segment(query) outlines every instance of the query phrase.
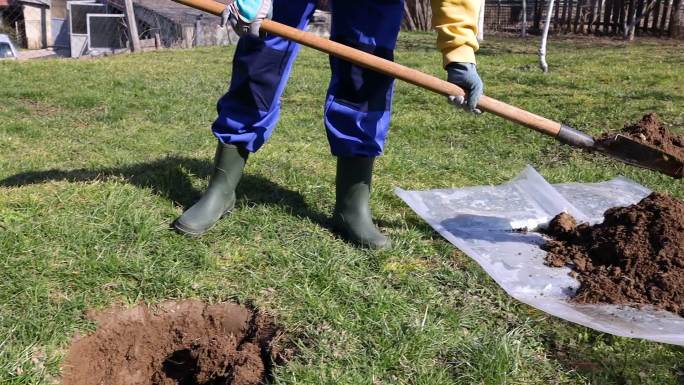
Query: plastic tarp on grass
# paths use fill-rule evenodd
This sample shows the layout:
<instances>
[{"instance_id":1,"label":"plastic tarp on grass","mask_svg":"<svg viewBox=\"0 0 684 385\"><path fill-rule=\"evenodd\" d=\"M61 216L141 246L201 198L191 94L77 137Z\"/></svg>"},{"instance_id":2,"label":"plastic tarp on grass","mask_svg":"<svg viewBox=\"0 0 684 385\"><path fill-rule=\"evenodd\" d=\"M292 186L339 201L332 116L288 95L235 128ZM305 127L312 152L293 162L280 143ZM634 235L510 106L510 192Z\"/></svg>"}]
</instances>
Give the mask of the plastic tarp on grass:
<instances>
[{"instance_id":1,"label":"plastic tarp on grass","mask_svg":"<svg viewBox=\"0 0 684 385\"><path fill-rule=\"evenodd\" d=\"M397 188L395 192L420 216L445 238L474 260L510 295L518 300L557 317L604 332L620 336L640 338L684 346L684 319L676 314L647 307L640 308L605 304L578 304L568 301L579 286L579 282L570 276L570 268L552 268L544 264L545 252L539 246L545 241L542 235L534 231L522 232L515 230L523 228L533 229L546 224L558 213L566 211L578 220L594 224L602 221L604 211L611 207L634 204L649 194L650 190L625 178L620 178L598 183L572 183L551 185L529 165L516 179L504 185L421 191L408 191Z\"/></svg>"}]
</instances>

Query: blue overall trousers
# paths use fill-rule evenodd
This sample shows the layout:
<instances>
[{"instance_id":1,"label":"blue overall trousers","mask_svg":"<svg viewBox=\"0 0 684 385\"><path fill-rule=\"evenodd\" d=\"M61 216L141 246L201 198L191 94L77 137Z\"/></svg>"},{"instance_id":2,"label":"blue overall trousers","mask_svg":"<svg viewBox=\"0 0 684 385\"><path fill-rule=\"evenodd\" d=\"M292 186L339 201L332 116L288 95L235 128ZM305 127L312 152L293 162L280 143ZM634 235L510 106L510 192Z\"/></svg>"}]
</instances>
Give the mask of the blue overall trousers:
<instances>
[{"instance_id":1,"label":"blue overall trousers","mask_svg":"<svg viewBox=\"0 0 684 385\"><path fill-rule=\"evenodd\" d=\"M228 91L217 103L218 116L212 127L213 133L221 142L238 145L255 153L268 139L277 123L280 111L280 99L299 49L298 44L270 34L264 40L247 37L240 38L234 58L231 83ZM341 157L375 157L382 153L390 122L394 79L332 57L330 63L332 73L324 109L324 123L332 154ZM393 54L403 14L403 0L333 0L331 39L386 59L393 60ZM304 30L315 9L316 0L274 0L273 20L291 26Z\"/></svg>"}]
</instances>

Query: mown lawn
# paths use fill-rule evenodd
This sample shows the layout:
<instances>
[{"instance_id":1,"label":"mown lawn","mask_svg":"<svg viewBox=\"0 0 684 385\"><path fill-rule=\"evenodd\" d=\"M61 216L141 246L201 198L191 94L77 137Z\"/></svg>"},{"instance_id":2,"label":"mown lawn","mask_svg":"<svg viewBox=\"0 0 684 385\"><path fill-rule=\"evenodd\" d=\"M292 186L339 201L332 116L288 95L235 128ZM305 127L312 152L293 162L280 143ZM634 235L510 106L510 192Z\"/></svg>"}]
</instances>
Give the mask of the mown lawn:
<instances>
[{"instance_id":1,"label":"mown lawn","mask_svg":"<svg viewBox=\"0 0 684 385\"><path fill-rule=\"evenodd\" d=\"M0 64L0 384L48 384L58 381L60 364L72 334L94 328L83 315L86 309L178 298L245 301L270 311L288 331L300 354L286 365L276 369L277 384L680 384L684 383L684 348L616 337L564 322L512 300L474 263L429 228L392 192L393 188L420 189L503 183L530 163L551 182L600 181L622 174L655 190L684 197L681 181L567 149L547 138L489 115L475 118L453 111L441 97L402 83L396 89L393 125L385 155L378 161L372 208L380 225L396 242L391 250L376 252L356 249L339 238L327 228L334 197L334 159L330 156L322 123L322 104L328 80L327 57L305 48L282 101L284 107L280 126L264 150L251 157L239 195L238 210L204 237L192 240L169 231L169 223L199 196L207 182L215 144L208 128L215 115L215 102L228 85L233 48L214 47L75 61L61 60ZM478 56L487 94L594 133L620 126L654 110L676 131L684 133L684 44L655 40L628 45L612 40L552 41L549 48L550 74L541 74L536 65L537 40L489 38ZM403 35L397 55L399 62L443 77L431 34Z\"/></svg>"}]
</instances>

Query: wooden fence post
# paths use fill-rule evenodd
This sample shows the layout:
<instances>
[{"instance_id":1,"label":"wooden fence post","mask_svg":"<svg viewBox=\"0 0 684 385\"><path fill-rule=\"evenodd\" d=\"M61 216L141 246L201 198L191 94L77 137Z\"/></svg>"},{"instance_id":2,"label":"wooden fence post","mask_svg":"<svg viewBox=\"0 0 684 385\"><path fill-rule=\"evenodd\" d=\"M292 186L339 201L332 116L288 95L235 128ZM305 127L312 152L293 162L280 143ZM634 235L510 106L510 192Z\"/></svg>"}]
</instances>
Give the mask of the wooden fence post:
<instances>
[{"instance_id":1,"label":"wooden fence post","mask_svg":"<svg viewBox=\"0 0 684 385\"><path fill-rule=\"evenodd\" d=\"M603 14L602 29L602 34L605 35L609 35L610 18L612 10L612 0L605 0L605 1L602 8L604 8Z\"/></svg>"},{"instance_id":2,"label":"wooden fence post","mask_svg":"<svg viewBox=\"0 0 684 385\"><path fill-rule=\"evenodd\" d=\"M555 6L554 25L554 31L555 33L559 33L560 32L559 27L560 4L560 0L558 0L558 1Z\"/></svg>"},{"instance_id":3,"label":"wooden fence post","mask_svg":"<svg viewBox=\"0 0 684 385\"><path fill-rule=\"evenodd\" d=\"M653 32L657 32L658 20L659 15L661 10L661 6L662 0L657 0L655 8L652 19L652 22L650 30L653 34Z\"/></svg>"},{"instance_id":4,"label":"wooden fence post","mask_svg":"<svg viewBox=\"0 0 684 385\"><path fill-rule=\"evenodd\" d=\"M578 0L577 4L575 17L574 21L573 32L577 33L582 12L582 8L584 1L585 0Z\"/></svg>"},{"instance_id":5,"label":"wooden fence post","mask_svg":"<svg viewBox=\"0 0 684 385\"><path fill-rule=\"evenodd\" d=\"M129 32L132 52L137 52L141 51L141 49L136 21L133 7L132 0L125 0L125 16L127 21Z\"/></svg>"},{"instance_id":6,"label":"wooden fence post","mask_svg":"<svg viewBox=\"0 0 684 385\"><path fill-rule=\"evenodd\" d=\"M572 0L565 0L563 6L562 14L561 18L560 29L561 32L566 32L566 30L565 26L567 22L567 12L569 4Z\"/></svg>"},{"instance_id":7,"label":"wooden fence post","mask_svg":"<svg viewBox=\"0 0 684 385\"><path fill-rule=\"evenodd\" d=\"M671 9L673 2L673 0L664 0L664 4L663 12L661 16L660 27L660 33L662 34L666 34L666 25L669 15L669 10Z\"/></svg>"}]
</instances>

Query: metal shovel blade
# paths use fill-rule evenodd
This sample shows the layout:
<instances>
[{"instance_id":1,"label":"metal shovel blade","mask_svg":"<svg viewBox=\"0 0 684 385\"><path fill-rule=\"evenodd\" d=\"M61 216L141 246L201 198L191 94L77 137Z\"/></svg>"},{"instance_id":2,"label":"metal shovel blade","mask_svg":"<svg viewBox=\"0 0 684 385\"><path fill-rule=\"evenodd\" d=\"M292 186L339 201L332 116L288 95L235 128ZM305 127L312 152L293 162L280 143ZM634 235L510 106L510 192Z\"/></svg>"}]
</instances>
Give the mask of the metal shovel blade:
<instances>
[{"instance_id":1,"label":"metal shovel blade","mask_svg":"<svg viewBox=\"0 0 684 385\"><path fill-rule=\"evenodd\" d=\"M684 178L684 160L680 159L675 156L653 146L636 141L623 135L618 134L611 138L595 142L595 147L599 151L624 162L637 166L660 172L672 177L680 179Z\"/></svg>"}]
</instances>

